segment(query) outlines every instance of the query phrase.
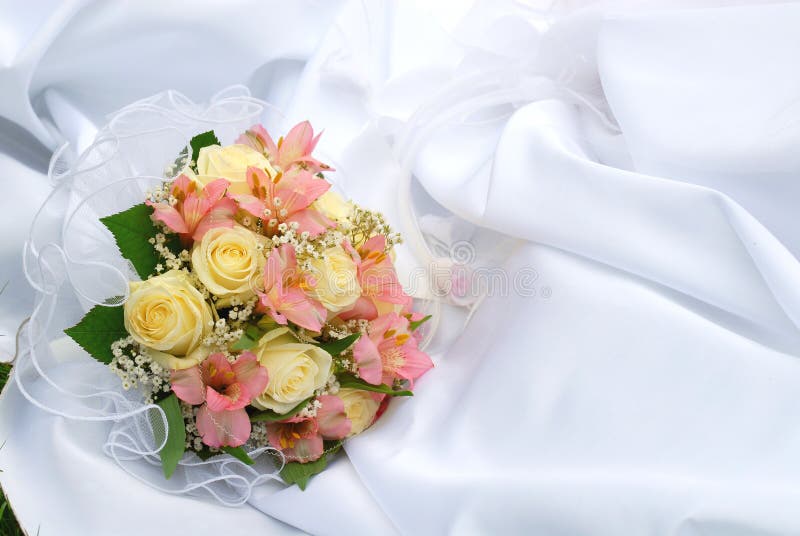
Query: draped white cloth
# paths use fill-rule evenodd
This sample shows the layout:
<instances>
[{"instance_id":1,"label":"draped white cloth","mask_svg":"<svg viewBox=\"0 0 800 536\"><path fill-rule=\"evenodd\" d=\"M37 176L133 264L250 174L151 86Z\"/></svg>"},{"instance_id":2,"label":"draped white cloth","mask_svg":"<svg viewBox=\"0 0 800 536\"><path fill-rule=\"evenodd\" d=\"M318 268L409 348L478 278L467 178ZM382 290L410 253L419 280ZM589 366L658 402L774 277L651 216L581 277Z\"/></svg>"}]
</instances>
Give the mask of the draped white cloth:
<instances>
[{"instance_id":1,"label":"draped white cloth","mask_svg":"<svg viewBox=\"0 0 800 536\"><path fill-rule=\"evenodd\" d=\"M795 224L800 168L800 4L793 2L654 2L560 3L550 8L521 2L237 2L0 2L0 166L3 229L0 315L3 353L13 353L13 334L33 303L21 273L20 251L33 211L49 192L45 171L49 152L65 140L79 148L89 145L106 112L170 87L201 101L228 83L245 82L256 96L274 103L289 116L326 128L321 149L347 177L343 189L362 203L382 209L410 239L400 258L406 275L466 241L475 277L489 277L493 285L466 309L445 304L432 352L437 367L418 382L415 398L399 402L304 492L271 484L258 488L246 507L233 509L192 498L165 495L131 479L99 450L108 428L52 417L29 405L12 384L0 398L0 480L25 528L53 534L293 533L332 534L543 534L772 535L800 533L800 323L800 232ZM65 363L87 357L61 341L54 350ZM415 225L427 236L428 247L418 239Z\"/></svg>"}]
</instances>

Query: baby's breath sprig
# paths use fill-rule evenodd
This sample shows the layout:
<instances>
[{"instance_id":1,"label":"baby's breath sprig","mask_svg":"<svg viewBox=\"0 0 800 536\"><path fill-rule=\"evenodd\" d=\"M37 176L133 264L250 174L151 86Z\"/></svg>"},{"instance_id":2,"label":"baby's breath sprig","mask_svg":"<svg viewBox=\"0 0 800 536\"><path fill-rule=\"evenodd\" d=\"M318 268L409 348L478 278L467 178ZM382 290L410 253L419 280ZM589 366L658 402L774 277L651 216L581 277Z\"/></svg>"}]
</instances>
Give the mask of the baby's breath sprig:
<instances>
[{"instance_id":1,"label":"baby's breath sprig","mask_svg":"<svg viewBox=\"0 0 800 536\"><path fill-rule=\"evenodd\" d=\"M134 341L131 336L113 342L111 346L113 357L108 367L119 377L125 390L140 389L145 397L145 403L150 404L162 398L170 391L169 372L157 363L147 354L147 350Z\"/></svg>"},{"instance_id":2,"label":"baby's breath sprig","mask_svg":"<svg viewBox=\"0 0 800 536\"><path fill-rule=\"evenodd\" d=\"M146 191L145 194L145 199L155 203L168 202L172 205L176 204L177 200L172 201L171 192L171 183L162 183L162 184Z\"/></svg>"},{"instance_id":3,"label":"baby's breath sprig","mask_svg":"<svg viewBox=\"0 0 800 536\"><path fill-rule=\"evenodd\" d=\"M210 321L209 326L212 332L203 339L202 344L210 349L211 352L219 352L224 354L229 361L235 361L235 355L229 350L229 346L242 337L244 330L228 323L227 318L219 318L215 321Z\"/></svg>"},{"instance_id":4,"label":"baby's breath sprig","mask_svg":"<svg viewBox=\"0 0 800 536\"><path fill-rule=\"evenodd\" d=\"M199 452L209 448L202 441L202 437L196 425L196 417L199 407L193 406L190 404L181 401L180 405L186 431L185 448L188 450L193 450ZM212 452L216 452L215 448Z\"/></svg>"},{"instance_id":5,"label":"baby's breath sprig","mask_svg":"<svg viewBox=\"0 0 800 536\"><path fill-rule=\"evenodd\" d=\"M359 206L355 205L349 221L350 225L346 227L345 232L346 236L353 246L357 248L364 244L371 237L377 235L384 235L386 239L385 253L389 253L395 245L402 243L402 238L400 234L393 231L381 213L369 210Z\"/></svg>"},{"instance_id":6,"label":"baby's breath sprig","mask_svg":"<svg viewBox=\"0 0 800 536\"><path fill-rule=\"evenodd\" d=\"M158 274L174 269L180 270L189 264L190 258L189 250L183 249L177 254L172 251L167 242L168 238L167 234L162 227L162 232L157 233L156 235L148 240L159 257L163 259L163 263L158 263L155 268Z\"/></svg>"}]
</instances>

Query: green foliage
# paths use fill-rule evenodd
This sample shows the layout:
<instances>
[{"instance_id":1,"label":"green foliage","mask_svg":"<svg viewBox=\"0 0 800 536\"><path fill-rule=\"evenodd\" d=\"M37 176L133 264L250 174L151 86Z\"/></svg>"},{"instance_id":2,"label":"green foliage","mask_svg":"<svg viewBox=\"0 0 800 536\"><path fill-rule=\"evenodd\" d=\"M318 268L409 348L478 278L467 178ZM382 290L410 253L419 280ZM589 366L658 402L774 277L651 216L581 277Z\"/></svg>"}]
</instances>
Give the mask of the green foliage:
<instances>
[{"instance_id":1,"label":"green foliage","mask_svg":"<svg viewBox=\"0 0 800 536\"><path fill-rule=\"evenodd\" d=\"M76 342L94 358L104 364L110 363L113 357L110 344L120 339L129 336L124 326L124 313L122 307L109 307L98 305L90 310L81 320L78 324L63 331Z\"/></svg>"},{"instance_id":2,"label":"green foliage","mask_svg":"<svg viewBox=\"0 0 800 536\"><path fill-rule=\"evenodd\" d=\"M409 323L409 328L412 332L413 331L419 328L422 324L426 322L432 318L432 315L428 315L423 318L417 321L414 321Z\"/></svg>"},{"instance_id":3,"label":"green foliage","mask_svg":"<svg viewBox=\"0 0 800 536\"><path fill-rule=\"evenodd\" d=\"M10 376L11 370L11 364L7 363L0 363L0 390L2 390L7 382Z\"/></svg>"},{"instance_id":4,"label":"green foliage","mask_svg":"<svg viewBox=\"0 0 800 536\"><path fill-rule=\"evenodd\" d=\"M248 454L244 450L241 446L237 447L223 447L222 450L226 453L230 455L248 465L254 465L254 460L250 458Z\"/></svg>"},{"instance_id":5,"label":"green foliage","mask_svg":"<svg viewBox=\"0 0 800 536\"><path fill-rule=\"evenodd\" d=\"M293 408L288 412L284 414L279 414L271 410L265 410L254 414L250 416L251 422L278 422L292 417L304 409L314 397L306 399Z\"/></svg>"},{"instance_id":6,"label":"green foliage","mask_svg":"<svg viewBox=\"0 0 800 536\"><path fill-rule=\"evenodd\" d=\"M248 324L239 340L231 346L231 350L249 350L255 347L260 339L264 335L265 331L256 325Z\"/></svg>"},{"instance_id":7,"label":"green foliage","mask_svg":"<svg viewBox=\"0 0 800 536\"><path fill-rule=\"evenodd\" d=\"M157 403L165 413L168 427L166 443L160 453L164 475L168 479L172 476L185 451L186 429L178 398L173 394ZM157 446L164 442L164 432L161 426L160 416L154 409L150 415Z\"/></svg>"},{"instance_id":8,"label":"green foliage","mask_svg":"<svg viewBox=\"0 0 800 536\"><path fill-rule=\"evenodd\" d=\"M341 447L341 442L336 442L332 447L326 447L326 452L316 461L304 463L295 462L287 463L279 474L288 485L297 484L301 490L305 490L311 477L323 471L327 466L329 456L333 456Z\"/></svg>"},{"instance_id":9,"label":"green foliage","mask_svg":"<svg viewBox=\"0 0 800 536\"><path fill-rule=\"evenodd\" d=\"M190 142L190 145L192 149L192 161L196 163L198 158L199 154L201 148L213 145L221 145L221 143L218 139L213 131L209 131L197 135L192 138Z\"/></svg>"},{"instance_id":10,"label":"green foliage","mask_svg":"<svg viewBox=\"0 0 800 536\"><path fill-rule=\"evenodd\" d=\"M0 535L7 536L25 536L15 518L5 497L0 489ZM11 365L6 363L0 363L0 391L2 391L10 375Z\"/></svg>"},{"instance_id":11,"label":"green foliage","mask_svg":"<svg viewBox=\"0 0 800 536\"><path fill-rule=\"evenodd\" d=\"M337 356L346 350L360 338L361 333L355 333L343 338L320 344L320 348L324 350L332 356L335 357Z\"/></svg>"},{"instance_id":12,"label":"green foliage","mask_svg":"<svg viewBox=\"0 0 800 536\"><path fill-rule=\"evenodd\" d=\"M131 262L140 278L144 279L155 273L156 265L162 261L150 242L160 230L153 222L150 217L154 210L142 202L125 211L99 219L111 232L123 257ZM177 254L180 250L176 235L170 234L166 245Z\"/></svg>"},{"instance_id":13,"label":"green foliage","mask_svg":"<svg viewBox=\"0 0 800 536\"><path fill-rule=\"evenodd\" d=\"M0 489L0 534L4 536L24 536L24 533L16 520L2 491Z\"/></svg>"},{"instance_id":14,"label":"green foliage","mask_svg":"<svg viewBox=\"0 0 800 536\"><path fill-rule=\"evenodd\" d=\"M367 382L350 374L341 374L337 376L341 388L349 388L387 394L393 396L414 396L411 390L396 390L391 387L384 384L374 385Z\"/></svg>"}]
</instances>

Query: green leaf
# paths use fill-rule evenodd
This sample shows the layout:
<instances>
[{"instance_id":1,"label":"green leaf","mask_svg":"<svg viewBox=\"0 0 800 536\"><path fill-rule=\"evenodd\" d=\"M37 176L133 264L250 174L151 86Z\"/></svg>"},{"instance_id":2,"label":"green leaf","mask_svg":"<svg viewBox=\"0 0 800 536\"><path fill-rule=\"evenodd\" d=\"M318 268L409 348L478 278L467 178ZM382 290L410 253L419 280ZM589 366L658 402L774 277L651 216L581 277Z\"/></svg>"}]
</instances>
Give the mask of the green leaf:
<instances>
[{"instance_id":1,"label":"green leaf","mask_svg":"<svg viewBox=\"0 0 800 536\"><path fill-rule=\"evenodd\" d=\"M197 135L192 138L190 142L190 145L192 149L192 160L196 163L199 155L200 149L206 147L213 145L222 145L212 130Z\"/></svg>"},{"instance_id":2,"label":"green leaf","mask_svg":"<svg viewBox=\"0 0 800 536\"><path fill-rule=\"evenodd\" d=\"M251 422L276 422L291 418L303 410L314 397L311 397L306 399L293 408L288 412L283 414L279 414L271 410L266 410L253 414L250 418Z\"/></svg>"},{"instance_id":3,"label":"green leaf","mask_svg":"<svg viewBox=\"0 0 800 536\"><path fill-rule=\"evenodd\" d=\"M256 342L245 335L243 335L239 340L229 348L236 351L241 350L249 350L256 346Z\"/></svg>"},{"instance_id":4,"label":"green leaf","mask_svg":"<svg viewBox=\"0 0 800 536\"><path fill-rule=\"evenodd\" d=\"M349 374L342 374L336 377L341 387L382 393L394 396L413 396L413 392L409 390L395 390L391 387L385 384L375 385L369 383L361 379Z\"/></svg>"},{"instance_id":5,"label":"green leaf","mask_svg":"<svg viewBox=\"0 0 800 536\"><path fill-rule=\"evenodd\" d=\"M432 318L432 315L428 315L423 318L417 321L414 321L409 323L409 328L412 332L413 331L419 328L422 324L426 322Z\"/></svg>"},{"instance_id":6,"label":"green leaf","mask_svg":"<svg viewBox=\"0 0 800 536\"><path fill-rule=\"evenodd\" d=\"M160 454L164 474L167 479L171 477L183 455L185 450L186 430L180 404L177 397L173 394L157 403L165 411L168 428L166 442ZM150 414L151 422L153 428L156 444L160 445L164 440L164 432L159 421L160 417L154 409Z\"/></svg>"},{"instance_id":7,"label":"green leaf","mask_svg":"<svg viewBox=\"0 0 800 536\"><path fill-rule=\"evenodd\" d=\"M254 348L265 332L265 331L256 325L248 324L244 332L239 340L231 346L231 350L248 350Z\"/></svg>"},{"instance_id":8,"label":"green leaf","mask_svg":"<svg viewBox=\"0 0 800 536\"><path fill-rule=\"evenodd\" d=\"M257 326L265 332L265 333L279 327L279 325L274 319L267 315L263 315L257 322Z\"/></svg>"},{"instance_id":9,"label":"green leaf","mask_svg":"<svg viewBox=\"0 0 800 536\"><path fill-rule=\"evenodd\" d=\"M333 357L337 356L346 350L360 338L361 333L355 333L343 338L320 344L320 348L324 350Z\"/></svg>"},{"instance_id":10,"label":"green leaf","mask_svg":"<svg viewBox=\"0 0 800 536\"><path fill-rule=\"evenodd\" d=\"M224 453L222 451L214 450L212 451L207 445L203 445L200 450L193 450L198 456L201 460L205 461L215 456L218 456Z\"/></svg>"},{"instance_id":11,"label":"green leaf","mask_svg":"<svg viewBox=\"0 0 800 536\"><path fill-rule=\"evenodd\" d=\"M96 305L74 326L63 331L76 342L94 358L104 364L110 363L113 358L111 347L112 343L128 336L124 323L124 312L122 307L108 307L100 305Z\"/></svg>"},{"instance_id":12,"label":"green leaf","mask_svg":"<svg viewBox=\"0 0 800 536\"><path fill-rule=\"evenodd\" d=\"M155 267L161 260L149 240L159 233L160 229L156 227L150 217L154 209L150 207L142 203L116 214L99 219L111 232L123 257L131 261L138 275L143 279L155 273ZM167 235L171 238L166 245L177 254L179 249L175 235Z\"/></svg>"},{"instance_id":13,"label":"green leaf","mask_svg":"<svg viewBox=\"0 0 800 536\"><path fill-rule=\"evenodd\" d=\"M295 462L287 463L279 474L288 485L297 484L301 490L305 490L311 477L323 471L327 466L328 456L331 456L337 452L341 446L341 442L337 442L338 444L333 447L327 449L326 453L321 456L318 460L312 462L304 463Z\"/></svg>"},{"instance_id":14,"label":"green leaf","mask_svg":"<svg viewBox=\"0 0 800 536\"><path fill-rule=\"evenodd\" d=\"M241 446L237 447L226 447L228 446L222 448L223 451L228 454L248 465L254 465L255 461L247 454Z\"/></svg>"},{"instance_id":15,"label":"green leaf","mask_svg":"<svg viewBox=\"0 0 800 536\"><path fill-rule=\"evenodd\" d=\"M323 471L327 465L327 456L323 455L317 460L312 462L304 463L295 462L287 463L279 474L288 485L297 484L301 490L305 490L311 477Z\"/></svg>"}]
</instances>

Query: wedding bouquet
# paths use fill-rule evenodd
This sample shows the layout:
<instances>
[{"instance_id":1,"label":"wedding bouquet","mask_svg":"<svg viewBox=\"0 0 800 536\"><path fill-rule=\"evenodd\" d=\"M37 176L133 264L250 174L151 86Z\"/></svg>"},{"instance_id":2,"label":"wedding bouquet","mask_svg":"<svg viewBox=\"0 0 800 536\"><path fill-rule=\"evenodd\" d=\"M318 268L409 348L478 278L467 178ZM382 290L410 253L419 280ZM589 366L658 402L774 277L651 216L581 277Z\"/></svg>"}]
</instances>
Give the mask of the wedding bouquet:
<instances>
[{"instance_id":1,"label":"wedding bouquet","mask_svg":"<svg viewBox=\"0 0 800 536\"><path fill-rule=\"evenodd\" d=\"M393 265L393 247L401 241L380 214L348 202L334 192L324 174L332 168L311 156L319 138L309 123L303 121L276 142L260 124L249 129L231 145L221 146L213 130L196 136L164 173L173 178L150 190L139 205L100 219L141 280L130 282L128 296L110 296L105 305L95 305L67 334L119 377L125 390L138 390L147 404L158 404L166 417L166 426L153 425L165 478L169 478L188 450L204 460L224 452L252 465L248 452L266 447L277 457L283 480L304 489L310 477L322 471L344 440L364 431L381 416L392 397L412 395L413 382L433 366L429 357L419 349L419 326L428 319L412 310L412 298L404 292Z\"/></svg>"}]
</instances>

